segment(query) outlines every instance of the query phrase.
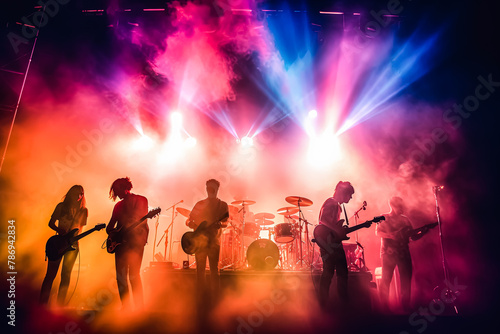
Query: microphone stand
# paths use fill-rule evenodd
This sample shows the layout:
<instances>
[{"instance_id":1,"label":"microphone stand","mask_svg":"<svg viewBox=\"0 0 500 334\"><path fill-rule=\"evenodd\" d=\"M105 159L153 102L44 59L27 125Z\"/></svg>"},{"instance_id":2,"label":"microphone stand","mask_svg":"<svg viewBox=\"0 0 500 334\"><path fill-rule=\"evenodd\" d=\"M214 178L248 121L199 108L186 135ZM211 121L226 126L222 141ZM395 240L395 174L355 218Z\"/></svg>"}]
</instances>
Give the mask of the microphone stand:
<instances>
[{"instance_id":1,"label":"microphone stand","mask_svg":"<svg viewBox=\"0 0 500 334\"><path fill-rule=\"evenodd\" d=\"M171 223L169 225L162 236L162 237L158 243L158 245L160 244L163 239L164 236L165 238L165 246L164 257L164 261L167 262L167 246L169 242L168 239L168 232L170 227L172 226L172 230L170 236L170 254L169 258L171 261L172 249L172 244L173 228L173 224L174 220L177 215L175 211L175 206L178 204L183 202L183 200L181 200L168 208L164 211L167 211L171 209L173 210L172 215Z\"/></svg>"},{"instance_id":2,"label":"microphone stand","mask_svg":"<svg viewBox=\"0 0 500 334\"><path fill-rule=\"evenodd\" d=\"M159 224L159 216L158 214L155 226L155 234L153 248L153 252L152 256L153 256L152 262L154 262L156 244L157 232Z\"/></svg>"},{"instance_id":3,"label":"microphone stand","mask_svg":"<svg viewBox=\"0 0 500 334\"><path fill-rule=\"evenodd\" d=\"M358 230L356 230L355 233L355 237L356 243L360 248L362 253L361 264L363 267L364 263L364 247L359 243L358 236ZM355 211L354 215L355 221L355 226L359 225L358 224L359 216L359 212L363 210L366 210L366 201L364 201L362 207L356 211ZM357 260L356 254L352 254L354 255L354 261L353 266L354 268L358 268L361 272L361 267L356 264L356 260Z\"/></svg>"},{"instance_id":4,"label":"microphone stand","mask_svg":"<svg viewBox=\"0 0 500 334\"><path fill-rule=\"evenodd\" d=\"M171 222L168 228L167 229L171 227L170 240L170 249L169 260L172 261L172 257L173 233L173 228L174 219L176 218L177 214L177 213L175 210L175 206L184 201L182 200L181 200L171 206L171 207L167 208L168 211L171 208L172 208L172 217ZM166 239L165 248L165 256L166 258L166 253L167 241Z\"/></svg>"},{"instance_id":5,"label":"microphone stand","mask_svg":"<svg viewBox=\"0 0 500 334\"><path fill-rule=\"evenodd\" d=\"M457 314L459 313L456 305L454 302L456 298L455 292L450 289L447 285L449 282L449 275L448 270L446 264L445 252L444 251L442 233L442 223L440 217L440 209L438 199L438 192L444 187L438 186L434 186L433 189L435 199L436 207L436 213L439 231L440 243L442 260L442 264L443 268L446 287L445 288L446 290L444 294L449 302L451 300L455 313ZM434 290L438 289L439 287L438 285Z\"/></svg>"}]
</instances>

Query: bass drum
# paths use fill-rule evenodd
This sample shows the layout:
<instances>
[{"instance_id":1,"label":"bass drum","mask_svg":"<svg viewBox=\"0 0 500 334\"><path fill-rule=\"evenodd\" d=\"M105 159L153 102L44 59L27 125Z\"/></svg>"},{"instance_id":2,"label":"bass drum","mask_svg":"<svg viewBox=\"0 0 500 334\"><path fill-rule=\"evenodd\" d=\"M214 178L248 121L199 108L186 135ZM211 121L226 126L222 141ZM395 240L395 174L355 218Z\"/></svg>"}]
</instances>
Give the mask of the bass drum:
<instances>
[{"instance_id":1,"label":"bass drum","mask_svg":"<svg viewBox=\"0 0 500 334\"><path fill-rule=\"evenodd\" d=\"M279 260L279 250L277 246L273 241L266 239L259 239L252 242L248 248L247 253L247 259L248 263L253 269L258 270L270 270L274 269L277 265Z\"/></svg>"}]
</instances>

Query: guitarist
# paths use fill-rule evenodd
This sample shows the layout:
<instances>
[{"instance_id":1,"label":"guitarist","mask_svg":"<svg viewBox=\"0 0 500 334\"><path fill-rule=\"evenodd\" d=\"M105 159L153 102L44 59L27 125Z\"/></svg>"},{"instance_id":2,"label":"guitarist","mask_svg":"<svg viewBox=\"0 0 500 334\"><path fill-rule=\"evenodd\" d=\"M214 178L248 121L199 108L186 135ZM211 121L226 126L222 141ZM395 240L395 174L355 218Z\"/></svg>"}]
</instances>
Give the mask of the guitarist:
<instances>
[{"instance_id":1,"label":"guitarist","mask_svg":"<svg viewBox=\"0 0 500 334\"><path fill-rule=\"evenodd\" d=\"M345 304L348 298L347 292L348 288L348 270L346 256L342 244L342 240L340 240L331 233L326 238L328 245L327 249L320 248L321 256L323 263L323 271L320 279L319 296L320 307L325 308L329 295L329 289L335 270L337 274L337 289L340 300ZM354 193L354 189L350 182L346 182L340 181L336 186L333 197L328 198L324 203L320 211L319 220L319 225L325 225L332 230L338 230L343 226L338 226L340 222L342 210L341 204L349 202Z\"/></svg>"},{"instance_id":2,"label":"guitarist","mask_svg":"<svg viewBox=\"0 0 500 334\"><path fill-rule=\"evenodd\" d=\"M86 225L88 215L88 211L85 205L84 188L80 185L74 185L69 189L62 202L57 205L52 215L48 225L52 229L59 235L63 235L76 228L81 232L82 228ZM47 270L45 277L42 284L39 301L43 305L48 304L52 284L57 274L62 259L61 279L57 299L59 305L64 305L70 280L71 273L79 251L77 242L73 245L77 250L66 252L63 257L56 260L48 261Z\"/></svg>"},{"instance_id":3,"label":"guitarist","mask_svg":"<svg viewBox=\"0 0 500 334\"><path fill-rule=\"evenodd\" d=\"M412 261L409 248L409 239L416 240L420 239L428 231L427 227L421 230L415 235L408 234L412 229L412 224L405 214L406 210L405 204L402 198L394 196L389 200L390 210L389 214L383 214L387 219L376 226L376 234L382 238L381 243L382 277L379 289L380 298L383 308L387 308L389 289L395 267L397 266L400 278L401 296L402 305L405 311L410 311L411 288L412 270Z\"/></svg>"},{"instance_id":4,"label":"guitarist","mask_svg":"<svg viewBox=\"0 0 500 334\"><path fill-rule=\"evenodd\" d=\"M148 201L146 197L131 193L132 185L131 180L127 177L115 180L111 186L109 196L115 202L117 197L121 199L115 206L113 210L112 216L106 228L107 233L112 235L115 230L122 228L124 232L123 239L123 243L116 248L115 257L116 276L119 294L124 308L130 308L128 279L130 283L134 297L134 302L137 309L143 309L143 290L140 271L145 245L147 241L149 230L146 220L134 228L127 230L127 226L134 224L148 213Z\"/></svg>"},{"instance_id":5,"label":"guitarist","mask_svg":"<svg viewBox=\"0 0 500 334\"><path fill-rule=\"evenodd\" d=\"M205 297L208 292L205 281L205 271L207 256L209 260L211 288L213 297L218 296L219 290L219 275L218 268L220 249L221 229L227 226L228 207L227 203L219 199L217 196L220 185L220 182L214 179L209 179L206 183L207 198L196 203L191 212L186 225L191 228L195 229L204 221L208 222L207 227L208 244L206 248L198 251L195 254L197 273L198 296ZM217 220L224 216L227 216L221 221Z\"/></svg>"}]
</instances>

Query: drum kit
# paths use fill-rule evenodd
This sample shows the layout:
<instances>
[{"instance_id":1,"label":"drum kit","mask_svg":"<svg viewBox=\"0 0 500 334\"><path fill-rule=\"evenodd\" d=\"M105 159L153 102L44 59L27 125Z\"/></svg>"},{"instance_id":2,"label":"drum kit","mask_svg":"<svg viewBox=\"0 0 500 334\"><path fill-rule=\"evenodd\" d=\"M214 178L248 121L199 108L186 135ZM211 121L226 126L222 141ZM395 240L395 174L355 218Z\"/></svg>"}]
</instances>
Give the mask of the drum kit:
<instances>
[{"instance_id":1,"label":"drum kit","mask_svg":"<svg viewBox=\"0 0 500 334\"><path fill-rule=\"evenodd\" d=\"M306 198L297 196L289 196L284 199L293 206L283 207L277 210L277 214L283 216L283 223L274 223L275 213L263 212L254 214L248 208L257 201L249 200L235 200L229 206L229 214L228 227L223 231L221 241L221 268L226 269L230 268L239 269L248 267L258 270L268 270L276 268L297 270L302 268L305 264L309 264L309 235L306 226L310 225L304 217L301 207L313 205L312 201Z\"/></svg>"}]
</instances>

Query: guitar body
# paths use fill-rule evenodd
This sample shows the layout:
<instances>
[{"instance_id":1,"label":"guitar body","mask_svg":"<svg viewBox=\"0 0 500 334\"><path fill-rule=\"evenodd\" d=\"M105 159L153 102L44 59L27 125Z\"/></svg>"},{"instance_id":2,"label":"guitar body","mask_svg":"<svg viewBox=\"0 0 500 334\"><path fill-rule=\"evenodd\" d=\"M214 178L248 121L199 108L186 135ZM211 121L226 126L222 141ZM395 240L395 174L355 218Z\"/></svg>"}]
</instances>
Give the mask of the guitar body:
<instances>
[{"instance_id":1,"label":"guitar body","mask_svg":"<svg viewBox=\"0 0 500 334\"><path fill-rule=\"evenodd\" d=\"M219 222L223 220L230 215L226 212L216 223L209 225L207 221L203 221L193 232L187 232L182 236L181 241L181 245L184 252L189 255L192 255L201 250L207 247L211 238L215 237L220 226Z\"/></svg>"},{"instance_id":2,"label":"guitar body","mask_svg":"<svg viewBox=\"0 0 500 334\"><path fill-rule=\"evenodd\" d=\"M197 230L184 233L181 239L181 245L185 253L192 255L201 250L208 247L208 243L210 238L210 234L214 233L210 230L213 230L212 226L207 227L208 222L204 221L195 229Z\"/></svg>"},{"instance_id":3,"label":"guitar body","mask_svg":"<svg viewBox=\"0 0 500 334\"><path fill-rule=\"evenodd\" d=\"M46 254L47 258L51 261L59 260L66 252L76 250L72 245L74 241L72 239L76 234L78 232L78 228L76 228L63 235L55 235L49 238L46 244Z\"/></svg>"},{"instance_id":4,"label":"guitar body","mask_svg":"<svg viewBox=\"0 0 500 334\"><path fill-rule=\"evenodd\" d=\"M119 229L114 231L110 233L106 241L106 248L108 253L112 254L116 252L116 248L123 243L123 237L122 228Z\"/></svg>"},{"instance_id":5,"label":"guitar body","mask_svg":"<svg viewBox=\"0 0 500 334\"><path fill-rule=\"evenodd\" d=\"M124 243L124 236L126 232L134 229L144 221L147 219L151 219L157 215L162 211L159 207L149 211L145 216L131 225L125 228L123 226L110 232L106 241L106 249L108 253L112 254L116 252L116 248L120 246L120 245Z\"/></svg>"},{"instance_id":6,"label":"guitar body","mask_svg":"<svg viewBox=\"0 0 500 334\"><path fill-rule=\"evenodd\" d=\"M314 241L319 245L319 247L328 252L332 252L335 248L342 247L342 241L351 239L346 235L357 230L361 228L365 228L370 227L372 223L377 223L382 220L386 220L384 216L377 216L379 217L374 217L374 219L352 227L343 226L344 220L342 219L337 222L333 228L326 225L320 224L315 227L313 233L314 237Z\"/></svg>"}]
</instances>

